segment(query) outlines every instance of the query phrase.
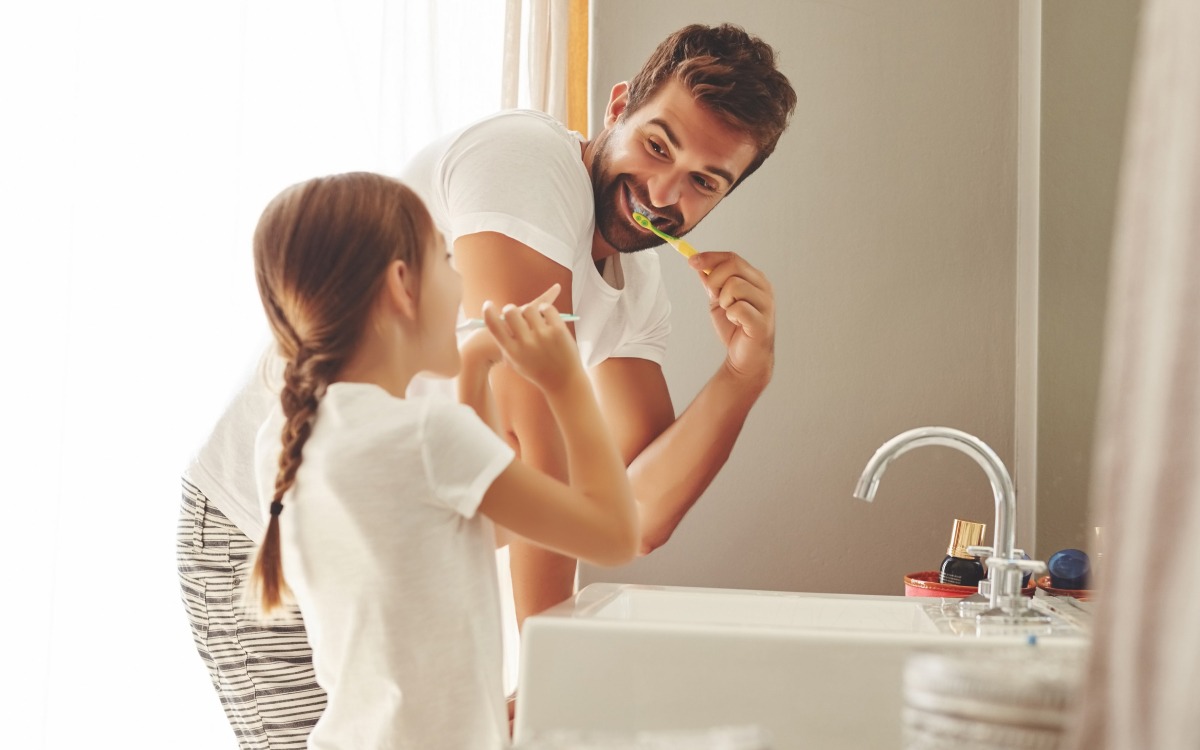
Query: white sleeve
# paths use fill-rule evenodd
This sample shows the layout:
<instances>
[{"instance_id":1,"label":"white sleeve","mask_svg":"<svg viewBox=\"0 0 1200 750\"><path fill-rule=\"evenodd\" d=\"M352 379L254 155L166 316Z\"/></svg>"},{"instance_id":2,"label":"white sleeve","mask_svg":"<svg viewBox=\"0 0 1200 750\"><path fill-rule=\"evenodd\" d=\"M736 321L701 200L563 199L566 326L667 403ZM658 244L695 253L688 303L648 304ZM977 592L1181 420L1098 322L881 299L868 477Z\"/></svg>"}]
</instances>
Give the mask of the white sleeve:
<instances>
[{"instance_id":1,"label":"white sleeve","mask_svg":"<svg viewBox=\"0 0 1200 750\"><path fill-rule=\"evenodd\" d=\"M519 241L569 269L574 267L578 248L591 246L583 241L592 231L593 196L589 179L581 158L580 145L561 126L545 117L526 112L513 112L487 119L468 128L449 146L434 175L434 189L443 194L451 239L486 231L498 232Z\"/></svg>"},{"instance_id":2,"label":"white sleeve","mask_svg":"<svg viewBox=\"0 0 1200 750\"><path fill-rule=\"evenodd\" d=\"M671 304L664 284L658 283L646 291L645 314L639 327L629 332L628 336L615 348L609 356L645 359L663 366L671 329Z\"/></svg>"},{"instance_id":3,"label":"white sleeve","mask_svg":"<svg viewBox=\"0 0 1200 750\"><path fill-rule=\"evenodd\" d=\"M469 518L474 515L485 493L495 479L515 459L514 451L482 421L470 407L448 400L428 399L421 425L422 458L433 495L439 503Z\"/></svg>"}]
</instances>

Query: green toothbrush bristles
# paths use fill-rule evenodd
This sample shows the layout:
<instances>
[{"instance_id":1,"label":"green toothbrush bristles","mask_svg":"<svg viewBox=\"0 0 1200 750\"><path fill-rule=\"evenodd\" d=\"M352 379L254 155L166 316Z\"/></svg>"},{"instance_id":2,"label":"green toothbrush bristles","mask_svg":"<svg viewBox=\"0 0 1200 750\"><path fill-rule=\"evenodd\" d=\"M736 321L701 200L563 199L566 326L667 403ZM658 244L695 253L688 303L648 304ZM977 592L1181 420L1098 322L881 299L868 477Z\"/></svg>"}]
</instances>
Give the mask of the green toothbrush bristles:
<instances>
[{"instance_id":1,"label":"green toothbrush bristles","mask_svg":"<svg viewBox=\"0 0 1200 750\"><path fill-rule=\"evenodd\" d=\"M669 242L677 239L666 234L653 225L651 221L644 215L638 212L633 212L632 217L638 224L651 231L661 238Z\"/></svg>"}]
</instances>

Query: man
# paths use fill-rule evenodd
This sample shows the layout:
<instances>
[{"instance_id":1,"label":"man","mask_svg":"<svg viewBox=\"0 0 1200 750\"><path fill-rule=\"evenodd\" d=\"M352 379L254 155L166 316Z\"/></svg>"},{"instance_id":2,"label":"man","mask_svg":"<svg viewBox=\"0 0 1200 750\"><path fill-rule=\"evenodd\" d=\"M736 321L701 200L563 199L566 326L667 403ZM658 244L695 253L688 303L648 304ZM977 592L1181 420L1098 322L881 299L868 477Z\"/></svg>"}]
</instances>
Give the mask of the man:
<instances>
[{"instance_id":1,"label":"man","mask_svg":"<svg viewBox=\"0 0 1200 750\"><path fill-rule=\"evenodd\" d=\"M726 461L748 413L772 376L775 298L766 278L736 253L700 253L689 261L709 294L712 321L727 351L725 361L677 420L662 371L670 311L655 254L638 253L661 242L631 218L639 211L667 234L684 235L769 156L791 117L797 96L775 65L773 49L737 27L692 25L663 40L633 81L612 87L601 134L585 143L547 116L525 111L502 112L429 145L401 176L422 194L440 227L453 241L455 260L464 281L464 312L475 317L486 299L500 304L527 302L555 282L562 285L558 308L581 316L574 329L599 398L625 458L636 495L643 508L643 555L664 543ZM565 481L568 470L555 424L538 390L501 366L491 378L505 435L525 461ZM511 543L511 566L518 623L572 595L577 562L521 541Z\"/></svg>"},{"instance_id":2,"label":"man","mask_svg":"<svg viewBox=\"0 0 1200 750\"><path fill-rule=\"evenodd\" d=\"M525 303L559 281L559 308L580 314L575 333L643 508L643 553L663 544L725 462L748 412L771 378L774 335L774 296L764 276L734 253L702 253L690 261L710 295L710 313L728 356L677 421L661 369L671 315L655 254L636 252L660 243L630 218L635 209L671 235L685 234L770 155L795 106L795 93L775 67L773 50L735 26L688 26L664 41L633 80L613 87L601 134L585 143L549 117L536 112L506 111L429 145L401 177L422 195L440 228L453 238L467 315L478 315L482 301ZM264 527L252 469L254 437L278 397L268 384L279 379L277 358L268 357L228 408L185 473L177 545L181 591L197 646L242 747L301 747L325 705L299 614L283 624L261 624L237 602ZM501 366L492 377L505 434L525 461L563 480L568 476L560 439L540 392ZM510 551L518 621L572 595L576 562L516 541Z\"/></svg>"}]
</instances>

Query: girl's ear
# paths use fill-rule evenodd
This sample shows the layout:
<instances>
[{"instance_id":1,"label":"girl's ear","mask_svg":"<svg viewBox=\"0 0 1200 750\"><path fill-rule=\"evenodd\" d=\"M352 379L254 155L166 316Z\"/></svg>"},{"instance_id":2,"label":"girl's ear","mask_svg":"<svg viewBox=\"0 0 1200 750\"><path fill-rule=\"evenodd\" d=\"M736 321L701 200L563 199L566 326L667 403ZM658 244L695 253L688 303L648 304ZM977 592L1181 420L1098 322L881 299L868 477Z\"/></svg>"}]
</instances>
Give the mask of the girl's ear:
<instances>
[{"instance_id":1,"label":"girl's ear","mask_svg":"<svg viewBox=\"0 0 1200 750\"><path fill-rule=\"evenodd\" d=\"M415 320L417 316L417 292L419 285L416 273L401 260L394 260L387 266L383 294L386 304L406 319Z\"/></svg>"},{"instance_id":2,"label":"girl's ear","mask_svg":"<svg viewBox=\"0 0 1200 750\"><path fill-rule=\"evenodd\" d=\"M614 85L610 93L610 99L605 112L604 127L611 127L625 110L628 99L628 82L620 82Z\"/></svg>"}]
</instances>

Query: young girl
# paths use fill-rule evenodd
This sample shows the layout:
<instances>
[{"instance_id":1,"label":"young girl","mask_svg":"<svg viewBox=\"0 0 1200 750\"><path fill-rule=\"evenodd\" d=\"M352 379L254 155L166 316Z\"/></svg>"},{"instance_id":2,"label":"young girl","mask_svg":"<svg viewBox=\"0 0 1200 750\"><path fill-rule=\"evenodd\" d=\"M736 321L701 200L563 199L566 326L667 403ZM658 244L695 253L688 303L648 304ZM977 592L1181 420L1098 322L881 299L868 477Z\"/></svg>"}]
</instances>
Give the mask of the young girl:
<instances>
[{"instance_id":1,"label":"young girl","mask_svg":"<svg viewBox=\"0 0 1200 750\"><path fill-rule=\"evenodd\" d=\"M259 292L286 366L281 402L259 432L256 449L260 494L271 515L247 594L268 616L292 593L305 618L317 679L328 694L328 705L309 738L310 748L494 748L508 745L508 731L501 672L501 636L492 522L548 547L604 566L625 563L636 554L637 513L623 464L601 416L573 340L553 305L557 285L524 307L485 305L484 319L494 345L477 334L471 345L480 369L462 375L477 385L498 356L543 390L565 438L572 480L570 487L514 460L514 452L469 407L450 401L404 399L405 390L418 371L454 377L461 367L455 332L462 284L422 202L405 185L381 175L353 173L310 180L282 191L263 212L253 242Z\"/></svg>"}]
</instances>

